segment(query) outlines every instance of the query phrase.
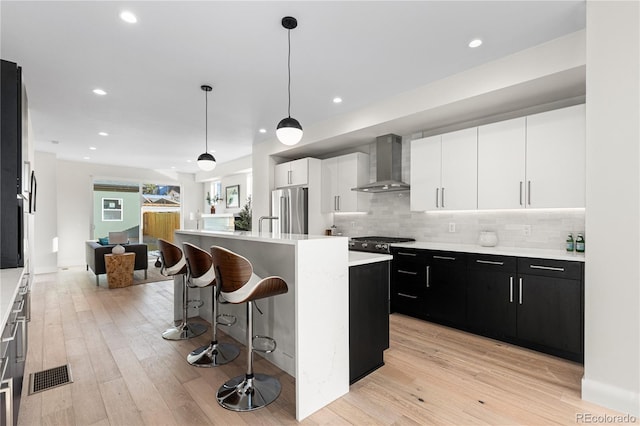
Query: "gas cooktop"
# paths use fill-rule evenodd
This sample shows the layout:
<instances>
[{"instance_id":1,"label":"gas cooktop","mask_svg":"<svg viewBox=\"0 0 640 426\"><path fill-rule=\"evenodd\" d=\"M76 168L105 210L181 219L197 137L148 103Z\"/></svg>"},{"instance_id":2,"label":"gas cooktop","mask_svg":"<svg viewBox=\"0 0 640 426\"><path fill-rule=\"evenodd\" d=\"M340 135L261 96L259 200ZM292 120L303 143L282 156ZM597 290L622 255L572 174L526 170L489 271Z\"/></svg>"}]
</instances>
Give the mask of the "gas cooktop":
<instances>
[{"instance_id":1,"label":"gas cooktop","mask_svg":"<svg viewBox=\"0 0 640 426\"><path fill-rule=\"evenodd\" d=\"M373 236L365 236L361 237L352 237L349 242L349 250L383 253L390 253L390 244L415 241L415 239L406 237L395 237Z\"/></svg>"}]
</instances>

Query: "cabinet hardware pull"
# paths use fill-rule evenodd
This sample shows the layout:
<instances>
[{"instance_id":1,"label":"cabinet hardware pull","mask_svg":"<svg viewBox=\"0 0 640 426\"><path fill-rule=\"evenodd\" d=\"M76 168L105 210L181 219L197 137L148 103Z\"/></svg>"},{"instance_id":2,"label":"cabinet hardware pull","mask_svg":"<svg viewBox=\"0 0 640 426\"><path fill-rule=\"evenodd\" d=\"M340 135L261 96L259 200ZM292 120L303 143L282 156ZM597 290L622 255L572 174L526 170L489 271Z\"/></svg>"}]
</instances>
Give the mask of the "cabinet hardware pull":
<instances>
[{"instance_id":1,"label":"cabinet hardware pull","mask_svg":"<svg viewBox=\"0 0 640 426\"><path fill-rule=\"evenodd\" d=\"M19 303L19 307L16 309L14 309L13 308L12 313L16 313L21 312L24 306L25 300L23 297L22 299ZM14 304L15 306L15 301Z\"/></svg>"},{"instance_id":2,"label":"cabinet hardware pull","mask_svg":"<svg viewBox=\"0 0 640 426\"><path fill-rule=\"evenodd\" d=\"M417 275L417 272L412 271L400 270L401 269L397 270L397 272L405 274L413 275Z\"/></svg>"},{"instance_id":3,"label":"cabinet hardware pull","mask_svg":"<svg viewBox=\"0 0 640 426\"><path fill-rule=\"evenodd\" d=\"M439 208L439 188L436 188L436 208Z\"/></svg>"},{"instance_id":4,"label":"cabinet hardware pull","mask_svg":"<svg viewBox=\"0 0 640 426\"><path fill-rule=\"evenodd\" d=\"M415 296L402 293L397 293L398 296L400 296L412 299L416 299L419 297Z\"/></svg>"},{"instance_id":5,"label":"cabinet hardware pull","mask_svg":"<svg viewBox=\"0 0 640 426\"><path fill-rule=\"evenodd\" d=\"M523 191L523 183L521 180L519 183L519 203L522 207L523 203L523 197L522 199Z\"/></svg>"},{"instance_id":6,"label":"cabinet hardware pull","mask_svg":"<svg viewBox=\"0 0 640 426\"><path fill-rule=\"evenodd\" d=\"M337 196L338 208L337 210L340 211L341 209L340 203L341 199L340 201L340 196Z\"/></svg>"},{"instance_id":7,"label":"cabinet hardware pull","mask_svg":"<svg viewBox=\"0 0 640 426\"><path fill-rule=\"evenodd\" d=\"M531 182L529 179L528 184L527 192L528 202L529 207L531 204Z\"/></svg>"},{"instance_id":8,"label":"cabinet hardware pull","mask_svg":"<svg viewBox=\"0 0 640 426\"><path fill-rule=\"evenodd\" d=\"M288 183L291 184L292 184L292 172L290 169L288 172Z\"/></svg>"},{"instance_id":9,"label":"cabinet hardware pull","mask_svg":"<svg viewBox=\"0 0 640 426\"><path fill-rule=\"evenodd\" d=\"M521 278L519 278L519 304L522 305L523 303L523 279Z\"/></svg>"},{"instance_id":10,"label":"cabinet hardware pull","mask_svg":"<svg viewBox=\"0 0 640 426\"><path fill-rule=\"evenodd\" d=\"M415 258L416 254L416 253L400 252L396 253L399 255L408 256L414 256Z\"/></svg>"},{"instance_id":11,"label":"cabinet hardware pull","mask_svg":"<svg viewBox=\"0 0 640 426\"><path fill-rule=\"evenodd\" d=\"M9 425L13 424L13 378L11 377L7 379L0 382L0 386L7 385L7 388L0 389L0 395L4 396L5 414L6 424Z\"/></svg>"},{"instance_id":12,"label":"cabinet hardware pull","mask_svg":"<svg viewBox=\"0 0 640 426\"><path fill-rule=\"evenodd\" d=\"M536 269L554 271L563 272L566 270L562 267L556 267L537 265L530 265L531 270L532 269Z\"/></svg>"},{"instance_id":13,"label":"cabinet hardware pull","mask_svg":"<svg viewBox=\"0 0 640 426\"><path fill-rule=\"evenodd\" d=\"M513 303L513 278L511 275L510 280L510 303Z\"/></svg>"},{"instance_id":14,"label":"cabinet hardware pull","mask_svg":"<svg viewBox=\"0 0 640 426\"><path fill-rule=\"evenodd\" d=\"M446 188L442 187L441 194L441 204L442 208L445 208L445 189Z\"/></svg>"},{"instance_id":15,"label":"cabinet hardware pull","mask_svg":"<svg viewBox=\"0 0 640 426\"><path fill-rule=\"evenodd\" d=\"M498 261L493 261L483 260L477 259L476 261L477 263L495 265L500 265L498 266L504 265L504 262Z\"/></svg>"},{"instance_id":16,"label":"cabinet hardware pull","mask_svg":"<svg viewBox=\"0 0 640 426\"><path fill-rule=\"evenodd\" d=\"M337 203L337 196L334 196L334 211L337 211L338 210Z\"/></svg>"},{"instance_id":17,"label":"cabinet hardware pull","mask_svg":"<svg viewBox=\"0 0 640 426\"><path fill-rule=\"evenodd\" d=\"M17 323L20 323L22 328L21 333L22 336L21 341L21 354L17 354L17 347L16 350L16 362L23 362L26 360L27 344L27 336L26 321L26 317L18 317Z\"/></svg>"},{"instance_id":18,"label":"cabinet hardware pull","mask_svg":"<svg viewBox=\"0 0 640 426\"><path fill-rule=\"evenodd\" d=\"M0 359L0 361L2 366L0 369L0 379L3 379L6 372L6 370L8 363L8 355L7 357Z\"/></svg>"},{"instance_id":19,"label":"cabinet hardware pull","mask_svg":"<svg viewBox=\"0 0 640 426\"><path fill-rule=\"evenodd\" d=\"M426 266L426 287L429 288L430 286L430 266Z\"/></svg>"},{"instance_id":20,"label":"cabinet hardware pull","mask_svg":"<svg viewBox=\"0 0 640 426\"><path fill-rule=\"evenodd\" d=\"M432 255L433 259L447 260L454 261L457 259L454 257L444 256Z\"/></svg>"},{"instance_id":21,"label":"cabinet hardware pull","mask_svg":"<svg viewBox=\"0 0 640 426\"><path fill-rule=\"evenodd\" d=\"M2 339L2 343L5 343L10 342L14 340L16 336L18 328L18 324L17 321L13 323L14 327L13 332L12 330L11 336L3 338Z\"/></svg>"}]
</instances>

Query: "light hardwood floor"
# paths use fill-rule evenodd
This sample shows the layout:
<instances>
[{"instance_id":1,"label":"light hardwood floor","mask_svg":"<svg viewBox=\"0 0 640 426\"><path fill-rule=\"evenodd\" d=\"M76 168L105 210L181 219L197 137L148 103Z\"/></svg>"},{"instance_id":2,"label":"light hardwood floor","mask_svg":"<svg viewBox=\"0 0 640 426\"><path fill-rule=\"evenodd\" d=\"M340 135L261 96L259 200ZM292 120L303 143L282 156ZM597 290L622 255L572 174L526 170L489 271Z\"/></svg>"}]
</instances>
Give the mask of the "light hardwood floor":
<instances>
[{"instance_id":1,"label":"light hardwood floor","mask_svg":"<svg viewBox=\"0 0 640 426\"><path fill-rule=\"evenodd\" d=\"M29 325L29 347L25 374L70 363L74 383L29 396L24 391L18 425L200 425L295 424L295 380L256 355L255 371L276 375L283 385L283 392L273 404L256 412L236 413L221 408L214 399L217 388L229 378L244 373L244 350L235 362L215 369L194 368L186 364L185 355L208 340L209 332L197 339L175 342L162 340L161 333L170 323L173 296L172 280L109 290L103 285L96 288L93 274L79 268L35 277L32 295L32 319ZM420 424L576 424L577 413L618 414L580 400L581 365L400 315L391 315L391 348L385 352L386 365L354 385L348 394L303 421L311 425Z\"/></svg>"}]
</instances>

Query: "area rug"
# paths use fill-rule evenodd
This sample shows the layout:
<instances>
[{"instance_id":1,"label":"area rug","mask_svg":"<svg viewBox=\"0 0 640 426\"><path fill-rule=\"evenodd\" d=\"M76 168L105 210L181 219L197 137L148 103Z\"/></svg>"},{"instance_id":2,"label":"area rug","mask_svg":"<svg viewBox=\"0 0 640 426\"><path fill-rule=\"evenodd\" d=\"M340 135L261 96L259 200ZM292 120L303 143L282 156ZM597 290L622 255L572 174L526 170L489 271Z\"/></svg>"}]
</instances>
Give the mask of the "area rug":
<instances>
[{"instance_id":1,"label":"area rug","mask_svg":"<svg viewBox=\"0 0 640 426\"><path fill-rule=\"evenodd\" d=\"M134 271L134 276L133 285L143 284L147 283L171 280L174 278L165 276L160 273L161 268L155 266L155 260L150 260L149 265L147 271L147 279L144 278L144 271L140 270L138 271Z\"/></svg>"}]
</instances>

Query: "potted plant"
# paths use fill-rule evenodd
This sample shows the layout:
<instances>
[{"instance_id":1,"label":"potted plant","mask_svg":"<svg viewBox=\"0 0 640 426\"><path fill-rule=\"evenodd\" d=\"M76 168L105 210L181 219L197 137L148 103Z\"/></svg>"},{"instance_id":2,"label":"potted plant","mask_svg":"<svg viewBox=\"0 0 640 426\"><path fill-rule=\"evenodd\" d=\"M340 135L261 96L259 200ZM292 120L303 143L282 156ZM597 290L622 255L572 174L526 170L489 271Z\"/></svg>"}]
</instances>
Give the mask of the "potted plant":
<instances>
[{"instance_id":1,"label":"potted plant","mask_svg":"<svg viewBox=\"0 0 640 426\"><path fill-rule=\"evenodd\" d=\"M215 214L215 206L217 202L223 200L223 199L219 194L215 194L212 198L209 192L207 192L206 200L207 202L210 206L210 210L211 214Z\"/></svg>"},{"instance_id":2,"label":"potted plant","mask_svg":"<svg viewBox=\"0 0 640 426\"><path fill-rule=\"evenodd\" d=\"M235 222L235 226L236 230L251 231L252 227L252 219L251 200L251 196L247 197L247 201L238 214L237 220Z\"/></svg>"}]
</instances>

